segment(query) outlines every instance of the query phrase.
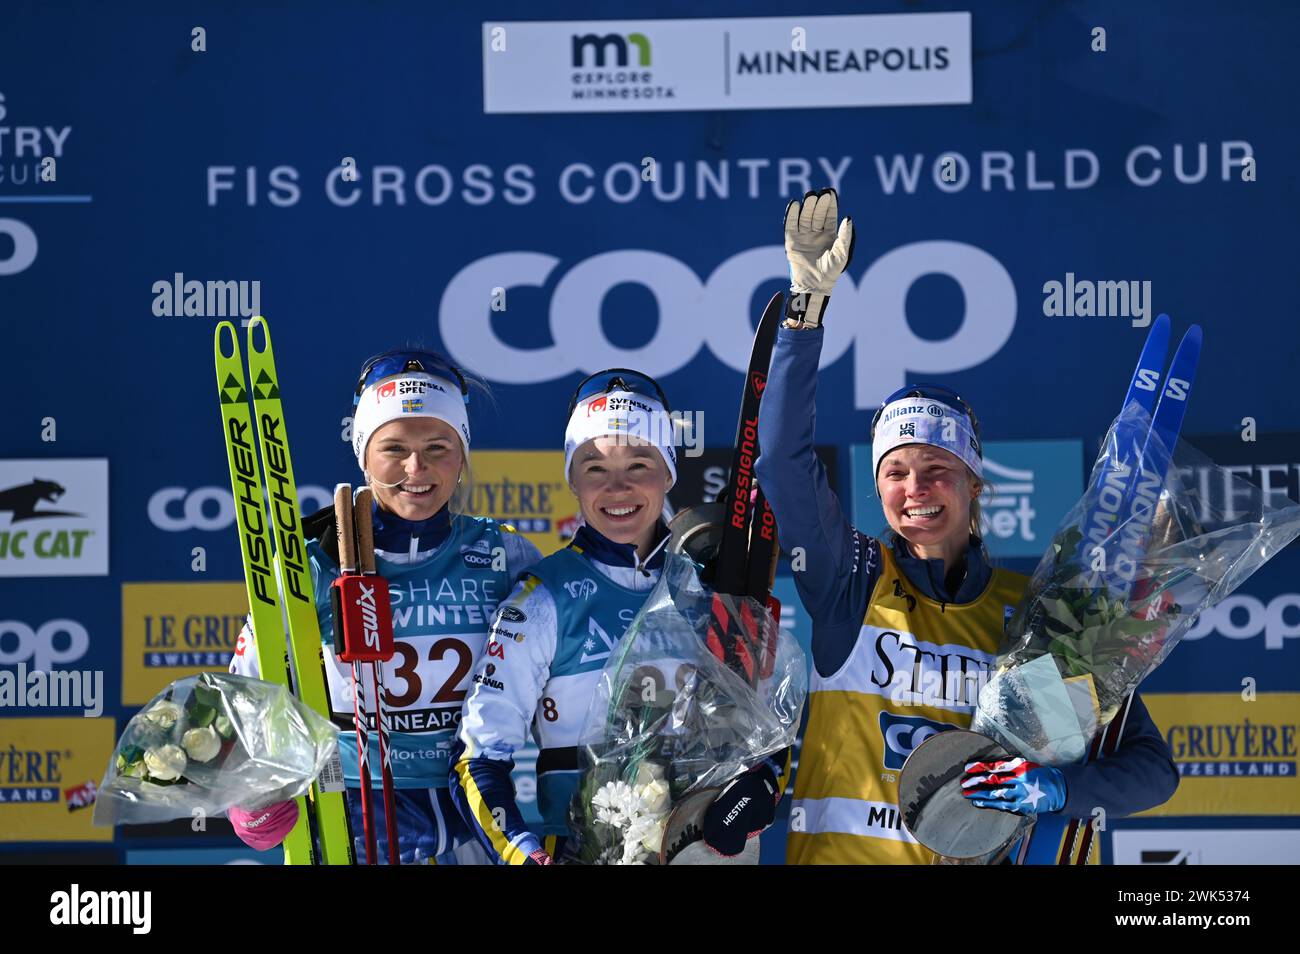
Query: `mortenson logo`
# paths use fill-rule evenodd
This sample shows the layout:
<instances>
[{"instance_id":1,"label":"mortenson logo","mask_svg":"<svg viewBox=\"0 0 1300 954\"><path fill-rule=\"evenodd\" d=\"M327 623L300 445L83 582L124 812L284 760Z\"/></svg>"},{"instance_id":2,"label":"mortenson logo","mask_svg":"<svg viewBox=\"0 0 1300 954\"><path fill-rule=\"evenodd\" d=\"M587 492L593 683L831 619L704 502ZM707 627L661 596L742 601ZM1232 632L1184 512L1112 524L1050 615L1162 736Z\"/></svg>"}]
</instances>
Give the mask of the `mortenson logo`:
<instances>
[{"instance_id":1,"label":"mortenson logo","mask_svg":"<svg viewBox=\"0 0 1300 954\"><path fill-rule=\"evenodd\" d=\"M625 68L631 65L648 68L651 64L650 41L643 33L631 33L624 36L609 34L599 36L595 34L576 35L572 36L572 67L579 68L593 66L597 68L603 68L609 65ZM629 45L635 46L638 52L638 61L634 64L629 64ZM615 63L607 64L607 53L611 48L614 52ZM593 62L587 63L586 50L593 51Z\"/></svg>"}]
</instances>

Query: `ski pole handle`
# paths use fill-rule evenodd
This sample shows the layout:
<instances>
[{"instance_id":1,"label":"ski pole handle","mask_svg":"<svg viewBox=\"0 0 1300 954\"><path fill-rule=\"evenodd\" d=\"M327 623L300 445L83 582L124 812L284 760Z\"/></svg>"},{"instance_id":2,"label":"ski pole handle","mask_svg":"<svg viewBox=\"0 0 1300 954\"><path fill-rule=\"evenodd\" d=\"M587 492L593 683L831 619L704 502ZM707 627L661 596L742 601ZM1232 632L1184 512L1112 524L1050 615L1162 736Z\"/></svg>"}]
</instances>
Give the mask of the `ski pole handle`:
<instances>
[{"instance_id":1,"label":"ski pole handle","mask_svg":"<svg viewBox=\"0 0 1300 954\"><path fill-rule=\"evenodd\" d=\"M353 526L353 510L352 489L350 484L341 483L335 486L334 503L340 562L340 569L345 574L355 573L357 569L357 549Z\"/></svg>"},{"instance_id":2,"label":"ski pole handle","mask_svg":"<svg viewBox=\"0 0 1300 954\"><path fill-rule=\"evenodd\" d=\"M376 562L374 548L373 523L373 491L367 487L358 490L353 507L353 517L356 529L357 564L363 574L376 574Z\"/></svg>"}]
</instances>

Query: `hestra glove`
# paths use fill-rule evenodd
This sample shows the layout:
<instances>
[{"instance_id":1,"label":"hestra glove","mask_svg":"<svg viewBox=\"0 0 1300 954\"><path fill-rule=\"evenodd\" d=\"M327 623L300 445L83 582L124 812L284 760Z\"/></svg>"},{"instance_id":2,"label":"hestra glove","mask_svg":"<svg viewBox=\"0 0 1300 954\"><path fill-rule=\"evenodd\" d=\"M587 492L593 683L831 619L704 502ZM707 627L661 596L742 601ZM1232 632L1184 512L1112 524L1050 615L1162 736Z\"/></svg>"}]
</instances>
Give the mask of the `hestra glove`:
<instances>
[{"instance_id":1,"label":"hestra glove","mask_svg":"<svg viewBox=\"0 0 1300 954\"><path fill-rule=\"evenodd\" d=\"M730 858L742 853L749 838L759 834L773 823L780 794L776 775L770 766L764 764L737 777L727 784L704 815L702 836L705 842L713 851Z\"/></svg>"}]
</instances>

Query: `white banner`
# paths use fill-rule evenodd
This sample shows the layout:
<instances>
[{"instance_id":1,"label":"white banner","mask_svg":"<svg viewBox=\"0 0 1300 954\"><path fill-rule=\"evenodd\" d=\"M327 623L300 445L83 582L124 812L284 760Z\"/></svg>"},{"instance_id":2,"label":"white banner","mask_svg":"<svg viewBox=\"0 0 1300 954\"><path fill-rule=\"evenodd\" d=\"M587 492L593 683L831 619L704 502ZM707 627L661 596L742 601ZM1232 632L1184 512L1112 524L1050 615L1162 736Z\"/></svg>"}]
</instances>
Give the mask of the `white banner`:
<instances>
[{"instance_id":1,"label":"white banner","mask_svg":"<svg viewBox=\"0 0 1300 954\"><path fill-rule=\"evenodd\" d=\"M0 577L104 576L108 574L109 522L108 460L102 459L0 459Z\"/></svg>"},{"instance_id":2,"label":"white banner","mask_svg":"<svg viewBox=\"0 0 1300 954\"><path fill-rule=\"evenodd\" d=\"M604 112L970 104L972 95L970 13L948 13L707 19L483 23L485 113Z\"/></svg>"},{"instance_id":3,"label":"white banner","mask_svg":"<svg viewBox=\"0 0 1300 954\"><path fill-rule=\"evenodd\" d=\"M1226 865L1247 864L1291 865L1300 864L1300 829L1249 829L1231 830L1183 829L1124 829L1115 830L1112 841L1113 863L1117 865L1176 865L1205 864Z\"/></svg>"}]
</instances>

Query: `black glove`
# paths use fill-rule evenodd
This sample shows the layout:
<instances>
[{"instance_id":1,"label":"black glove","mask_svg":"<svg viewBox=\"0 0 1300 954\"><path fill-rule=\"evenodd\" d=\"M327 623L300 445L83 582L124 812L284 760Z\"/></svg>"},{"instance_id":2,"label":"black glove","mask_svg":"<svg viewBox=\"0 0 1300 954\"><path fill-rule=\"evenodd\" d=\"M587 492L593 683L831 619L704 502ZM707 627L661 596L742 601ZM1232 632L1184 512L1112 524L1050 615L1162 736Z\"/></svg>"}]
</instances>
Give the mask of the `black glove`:
<instances>
[{"instance_id":1,"label":"black glove","mask_svg":"<svg viewBox=\"0 0 1300 954\"><path fill-rule=\"evenodd\" d=\"M780 794L777 777L770 766L763 764L729 782L705 813L703 824L703 839L710 848L722 855L730 857L740 854L744 849L748 839L759 834L773 823Z\"/></svg>"}]
</instances>

